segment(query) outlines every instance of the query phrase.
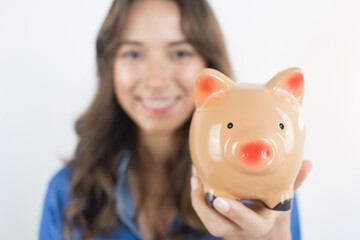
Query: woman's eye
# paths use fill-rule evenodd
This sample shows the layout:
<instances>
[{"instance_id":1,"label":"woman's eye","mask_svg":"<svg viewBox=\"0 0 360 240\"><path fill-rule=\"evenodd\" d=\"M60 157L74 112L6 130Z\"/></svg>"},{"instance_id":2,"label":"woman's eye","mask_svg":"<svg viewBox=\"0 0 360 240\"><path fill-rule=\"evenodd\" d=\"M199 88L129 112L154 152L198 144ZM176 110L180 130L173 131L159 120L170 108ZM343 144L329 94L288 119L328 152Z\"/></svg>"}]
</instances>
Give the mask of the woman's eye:
<instances>
[{"instance_id":1,"label":"woman's eye","mask_svg":"<svg viewBox=\"0 0 360 240\"><path fill-rule=\"evenodd\" d=\"M122 55L124 58L128 58L135 59L141 57L141 54L137 51L135 51L131 50L133 51L128 51L122 54Z\"/></svg>"},{"instance_id":2,"label":"woman's eye","mask_svg":"<svg viewBox=\"0 0 360 240\"><path fill-rule=\"evenodd\" d=\"M282 131L285 127L285 125L283 123L279 123L279 127Z\"/></svg>"},{"instance_id":3,"label":"woman's eye","mask_svg":"<svg viewBox=\"0 0 360 240\"><path fill-rule=\"evenodd\" d=\"M173 58L177 59L187 57L192 56L192 53L188 51L184 50L177 50L179 51L175 51L172 55Z\"/></svg>"}]
</instances>

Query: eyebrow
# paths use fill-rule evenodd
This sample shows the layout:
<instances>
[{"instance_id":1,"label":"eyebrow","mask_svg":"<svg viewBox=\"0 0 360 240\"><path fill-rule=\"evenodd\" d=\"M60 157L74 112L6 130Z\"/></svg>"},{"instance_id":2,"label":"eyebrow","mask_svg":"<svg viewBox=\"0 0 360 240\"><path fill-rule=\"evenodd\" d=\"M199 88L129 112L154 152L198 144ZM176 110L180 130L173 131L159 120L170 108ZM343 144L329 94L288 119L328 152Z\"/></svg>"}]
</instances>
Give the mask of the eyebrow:
<instances>
[{"instance_id":1,"label":"eyebrow","mask_svg":"<svg viewBox=\"0 0 360 240\"><path fill-rule=\"evenodd\" d=\"M178 45L185 44L189 44L189 41L185 40L178 40L180 41L175 41L168 44L170 46Z\"/></svg>"},{"instance_id":2,"label":"eyebrow","mask_svg":"<svg viewBox=\"0 0 360 240\"><path fill-rule=\"evenodd\" d=\"M142 42L138 41L126 40L119 42L119 46L127 44L129 45L133 45L138 46L142 45ZM171 42L167 45L170 46L174 46L184 44L188 44L190 43L186 40L180 40L178 41Z\"/></svg>"},{"instance_id":3,"label":"eyebrow","mask_svg":"<svg viewBox=\"0 0 360 240\"><path fill-rule=\"evenodd\" d=\"M142 43L138 41L124 40L125 41L121 41L119 44L119 46L126 44L133 45L141 45Z\"/></svg>"}]
</instances>

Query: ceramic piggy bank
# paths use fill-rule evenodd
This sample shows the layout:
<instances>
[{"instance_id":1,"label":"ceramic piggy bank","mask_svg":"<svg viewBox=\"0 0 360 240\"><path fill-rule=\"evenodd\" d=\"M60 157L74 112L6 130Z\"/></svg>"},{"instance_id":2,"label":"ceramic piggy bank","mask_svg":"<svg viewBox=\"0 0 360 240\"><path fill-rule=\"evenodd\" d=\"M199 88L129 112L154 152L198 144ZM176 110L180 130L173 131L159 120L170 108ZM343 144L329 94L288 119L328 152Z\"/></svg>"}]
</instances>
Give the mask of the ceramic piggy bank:
<instances>
[{"instance_id":1,"label":"ceramic piggy bank","mask_svg":"<svg viewBox=\"0 0 360 240\"><path fill-rule=\"evenodd\" d=\"M285 211L291 209L294 182L302 164L302 160L304 141L304 124L301 111L304 89L304 78L301 70L297 68L290 68L279 73L264 85L240 83L236 84L226 76L213 69L205 69L198 74L195 85L195 99L196 109L190 126L190 151L193 163L204 185L204 193L207 201L210 206L217 195L244 201L260 201L269 209Z\"/></svg>"}]
</instances>

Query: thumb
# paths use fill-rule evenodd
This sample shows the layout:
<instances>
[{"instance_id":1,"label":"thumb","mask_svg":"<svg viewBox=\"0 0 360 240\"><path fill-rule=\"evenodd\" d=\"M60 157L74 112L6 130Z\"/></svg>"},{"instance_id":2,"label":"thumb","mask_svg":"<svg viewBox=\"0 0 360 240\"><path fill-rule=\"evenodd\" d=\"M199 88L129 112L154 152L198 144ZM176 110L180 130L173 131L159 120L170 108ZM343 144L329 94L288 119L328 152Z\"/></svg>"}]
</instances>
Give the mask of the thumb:
<instances>
[{"instance_id":1,"label":"thumb","mask_svg":"<svg viewBox=\"0 0 360 240\"><path fill-rule=\"evenodd\" d=\"M301 186L301 185L307 177L310 172L312 169L312 163L308 160L303 160L301 167L294 184L294 190Z\"/></svg>"}]
</instances>

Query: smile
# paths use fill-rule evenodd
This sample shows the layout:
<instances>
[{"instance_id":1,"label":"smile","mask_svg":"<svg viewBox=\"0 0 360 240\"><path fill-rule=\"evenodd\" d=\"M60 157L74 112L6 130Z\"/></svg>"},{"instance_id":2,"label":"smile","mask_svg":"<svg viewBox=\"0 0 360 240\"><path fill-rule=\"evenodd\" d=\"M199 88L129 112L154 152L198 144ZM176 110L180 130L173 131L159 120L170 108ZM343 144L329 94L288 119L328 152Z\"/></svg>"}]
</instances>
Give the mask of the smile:
<instances>
[{"instance_id":1,"label":"smile","mask_svg":"<svg viewBox=\"0 0 360 240\"><path fill-rule=\"evenodd\" d=\"M181 98L177 97L174 97L170 98L151 98L153 99L148 98L144 98L140 100L140 102L143 108L147 111L151 113L164 113L168 111L175 106L178 101Z\"/></svg>"}]
</instances>

